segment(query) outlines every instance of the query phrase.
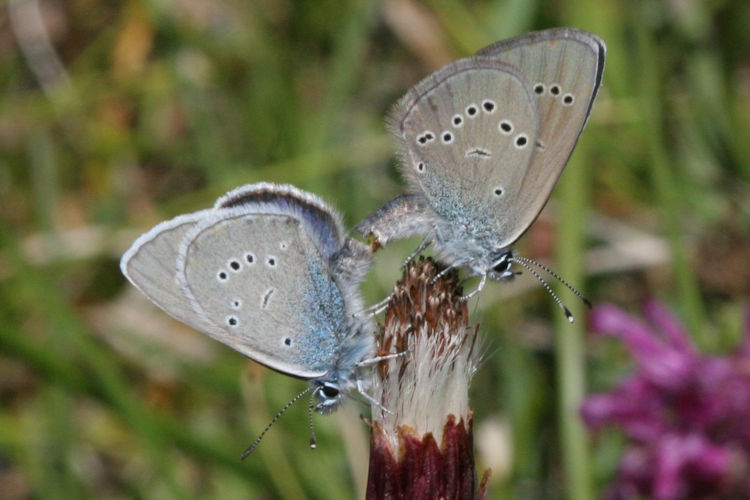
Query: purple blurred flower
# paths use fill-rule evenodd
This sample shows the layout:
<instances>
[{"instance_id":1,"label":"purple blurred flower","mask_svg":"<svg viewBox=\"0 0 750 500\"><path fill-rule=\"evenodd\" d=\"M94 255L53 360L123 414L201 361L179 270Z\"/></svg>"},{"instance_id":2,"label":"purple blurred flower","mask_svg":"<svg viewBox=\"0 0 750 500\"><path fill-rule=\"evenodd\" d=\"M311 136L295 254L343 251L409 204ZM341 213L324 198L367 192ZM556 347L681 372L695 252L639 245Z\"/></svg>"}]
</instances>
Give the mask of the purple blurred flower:
<instances>
[{"instance_id":1,"label":"purple blurred flower","mask_svg":"<svg viewBox=\"0 0 750 500\"><path fill-rule=\"evenodd\" d=\"M643 306L648 324L611 305L597 306L591 314L591 328L596 332L617 337L627 346L637 364L637 370L608 393L589 396L582 406L582 414L588 428L597 429L607 424L619 427L630 440L622 458L611 496L616 499L646 496L661 500L704 498L750 498L750 368L750 309L746 321L746 341L732 354L723 356L700 353L681 324L662 304L652 301Z\"/></svg>"}]
</instances>

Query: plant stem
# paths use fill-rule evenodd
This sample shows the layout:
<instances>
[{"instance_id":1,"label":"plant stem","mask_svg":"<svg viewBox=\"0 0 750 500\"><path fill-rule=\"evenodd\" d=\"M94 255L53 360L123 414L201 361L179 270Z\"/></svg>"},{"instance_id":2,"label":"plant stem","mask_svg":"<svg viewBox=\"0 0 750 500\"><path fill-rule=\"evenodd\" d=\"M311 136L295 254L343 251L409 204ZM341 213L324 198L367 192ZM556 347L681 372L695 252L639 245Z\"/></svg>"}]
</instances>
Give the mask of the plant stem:
<instances>
[{"instance_id":1,"label":"plant stem","mask_svg":"<svg viewBox=\"0 0 750 500\"><path fill-rule=\"evenodd\" d=\"M435 498L474 499L476 490L473 448L472 413L468 404L468 387L477 365L477 327L468 327L468 312L454 271L435 281L439 269L432 260L422 258L408 266L401 281L397 284L386 312L384 326L375 338L380 357L399 352L403 355L380 362L373 372L373 396L380 405L373 405L370 465L367 490L367 499L402 498ZM480 499L484 496L486 476L479 488Z\"/></svg>"},{"instance_id":2,"label":"plant stem","mask_svg":"<svg viewBox=\"0 0 750 500\"><path fill-rule=\"evenodd\" d=\"M585 429L579 415L579 409L585 395L584 310L581 302L576 299L567 305L577 320L572 324L562 315L557 313L555 347L558 394L558 421L560 436L562 465L566 479L567 499L586 500L593 498L589 470L589 453ZM571 162L559 185L561 200L558 229L557 258L560 274L573 283L581 283L583 278L581 256L583 252L582 226L585 218L585 210L588 203L588 172L583 162ZM578 158L586 157L583 151L578 151ZM564 287L560 286L556 289L564 294Z\"/></svg>"}]
</instances>

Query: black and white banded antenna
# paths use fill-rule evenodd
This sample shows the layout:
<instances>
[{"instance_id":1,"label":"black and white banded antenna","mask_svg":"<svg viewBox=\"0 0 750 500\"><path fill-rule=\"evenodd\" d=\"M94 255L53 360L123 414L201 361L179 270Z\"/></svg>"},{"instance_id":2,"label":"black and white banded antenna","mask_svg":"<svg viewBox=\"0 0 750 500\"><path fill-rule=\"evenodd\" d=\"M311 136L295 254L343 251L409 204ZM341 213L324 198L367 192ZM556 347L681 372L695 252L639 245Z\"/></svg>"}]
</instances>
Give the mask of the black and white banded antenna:
<instances>
[{"instance_id":1,"label":"black and white banded antenna","mask_svg":"<svg viewBox=\"0 0 750 500\"><path fill-rule=\"evenodd\" d=\"M575 287L566 281L561 276L551 269L543 264L527 257L514 256L509 259L519 263L524 262L528 264L532 264L541 269L561 283L585 304L590 310L593 306L588 298L584 295Z\"/></svg>"},{"instance_id":2,"label":"black and white banded antenna","mask_svg":"<svg viewBox=\"0 0 750 500\"><path fill-rule=\"evenodd\" d=\"M317 392L313 392L310 397L310 401L308 405L308 416L310 431L310 449L317 449L317 442L314 430L313 413L315 407L313 403L313 399L316 393Z\"/></svg>"},{"instance_id":3,"label":"black and white banded antenna","mask_svg":"<svg viewBox=\"0 0 750 500\"><path fill-rule=\"evenodd\" d=\"M509 260L520 262L522 261L528 264L534 265L543 270L553 277L565 286L579 298L587 307L592 308L592 303L578 290L570 284L555 272L548 267L534 260L520 256L514 256Z\"/></svg>"},{"instance_id":4,"label":"black and white banded antenna","mask_svg":"<svg viewBox=\"0 0 750 500\"><path fill-rule=\"evenodd\" d=\"M522 260L516 257L512 257L512 260L518 263L533 275L545 288L563 312L570 323L574 323L574 316L562 302L560 298L556 295L550 286L539 273L526 262L526 258Z\"/></svg>"},{"instance_id":5,"label":"black and white banded antenna","mask_svg":"<svg viewBox=\"0 0 750 500\"><path fill-rule=\"evenodd\" d=\"M279 419L287 410L301 398L312 390L318 388L311 384L309 387L297 395L282 408L273 418L252 444L242 453L241 458L243 460L249 456L257 447L266 433ZM315 448L315 437L312 425L312 403L310 407L311 444L311 448Z\"/></svg>"}]
</instances>

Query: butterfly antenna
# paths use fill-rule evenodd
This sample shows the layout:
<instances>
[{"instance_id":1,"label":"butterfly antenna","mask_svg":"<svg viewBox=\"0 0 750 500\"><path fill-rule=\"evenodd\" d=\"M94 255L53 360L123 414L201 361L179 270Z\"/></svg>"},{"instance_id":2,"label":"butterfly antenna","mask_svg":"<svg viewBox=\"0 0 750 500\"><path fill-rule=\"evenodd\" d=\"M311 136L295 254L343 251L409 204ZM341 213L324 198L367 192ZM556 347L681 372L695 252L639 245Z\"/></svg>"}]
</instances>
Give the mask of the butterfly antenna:
<instances>
[{"instance_id":1,"label":"butterfly antenna","mask_svg":"<svg viewBox=\"0 0 750 500\"><path fill-rule=\"evenodd\" d=\"M543 270L556 279L571 291L586 305L590 308L592 308L592 303L579 291L551 269L544 265L534 260L519 256L514 256L511 260L519 262L523 261L525 263L534 265Z\"/></svg>"},{"instance_id":2,"label":"butterfly antenna","mask_svg":"<svg viewBox=\"0 0 750 500\"><path fill-rule=\"evenodd\" d=\"M296 396L279 411L255 440L241 455L241 460L243 460L249 456L256 448L260 443L262 439L267 432L278 420L285 412L290 407L306 394L312 390L315 386L312 385Z\"/></svg>"},{"instance_id":3,"label":"butterfly antenna","mask_svg":"<svg viewBox=\"0 0 750 500\"><path fill-rule=\"evenodd\" d=\"M525 261L515 257L512 259L515 261L531 273L545 288L565 314L569 322L572 323L574 319L573 315L554 292L548 283L544 280L540 274L527 263Z\"/></svg>"},{"instance_id":4,"label":"butterfly antenna","mask_svg":"<svg viewBox=\"0 0 750 500\"><path fill-rule=\"evenodd\" d=\"M316 449L317 446L317 442L314 430L313 411L315 407L313 403L313 398L316 392L313 392L310 397L310 402L308 406L308 413L310 432L310 449Z\"/></svg>"}]
</instances>

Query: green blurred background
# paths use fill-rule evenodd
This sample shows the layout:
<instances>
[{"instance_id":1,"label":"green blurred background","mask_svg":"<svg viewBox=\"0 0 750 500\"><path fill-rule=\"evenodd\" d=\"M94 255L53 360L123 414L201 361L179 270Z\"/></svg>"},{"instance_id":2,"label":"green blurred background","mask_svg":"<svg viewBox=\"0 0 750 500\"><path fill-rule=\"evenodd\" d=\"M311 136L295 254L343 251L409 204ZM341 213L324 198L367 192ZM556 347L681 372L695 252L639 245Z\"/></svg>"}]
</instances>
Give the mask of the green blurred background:
<instances>
[{"instance_id":1,"label":"green blurred background","mask_svg":"<svg viewBox=\"0 0 750 500\"><path fill-rule=\"evenodd\" d=\"M262 368L167 317L127 284L117 268L120 254L141 233L165 218L206 207L231 187L258 181L290 182L317 193L342 211L350 226L404 189L394 167L394 144L384 131L383 116L399 96L433 69L497 40L531 30L568 25L595 32L609 45L604 84L589 123L547 209L519 244L523 254L550 264L594 301L611 301L635 310L644 297L659 297L679 313L703 348L720 351L736 342L750 283L750 5L742 0L484 1L434 1L132 0L18 0L0 5L0 498L287 498L345 499L361 496L367 472L367 430L354 403L332 417L315 417L319 449L309 450L305 404L293 407L246 462L237 458L281 406L306 385ZM541 286L523 276L513 284L490 283L471 306L491 352L472 385L479 468L493 467L490 498L596 498L612 476L622 442L615 432L586 440L575 414L585 391L603 390L632 368L622 347L586 336L584 311L569 292L558 290L579 321L570 326ZM399 265L417 241L405 241L381 251L364 290L368 303L384 298L399 276Z\"/></svg>"}]
</instances>

